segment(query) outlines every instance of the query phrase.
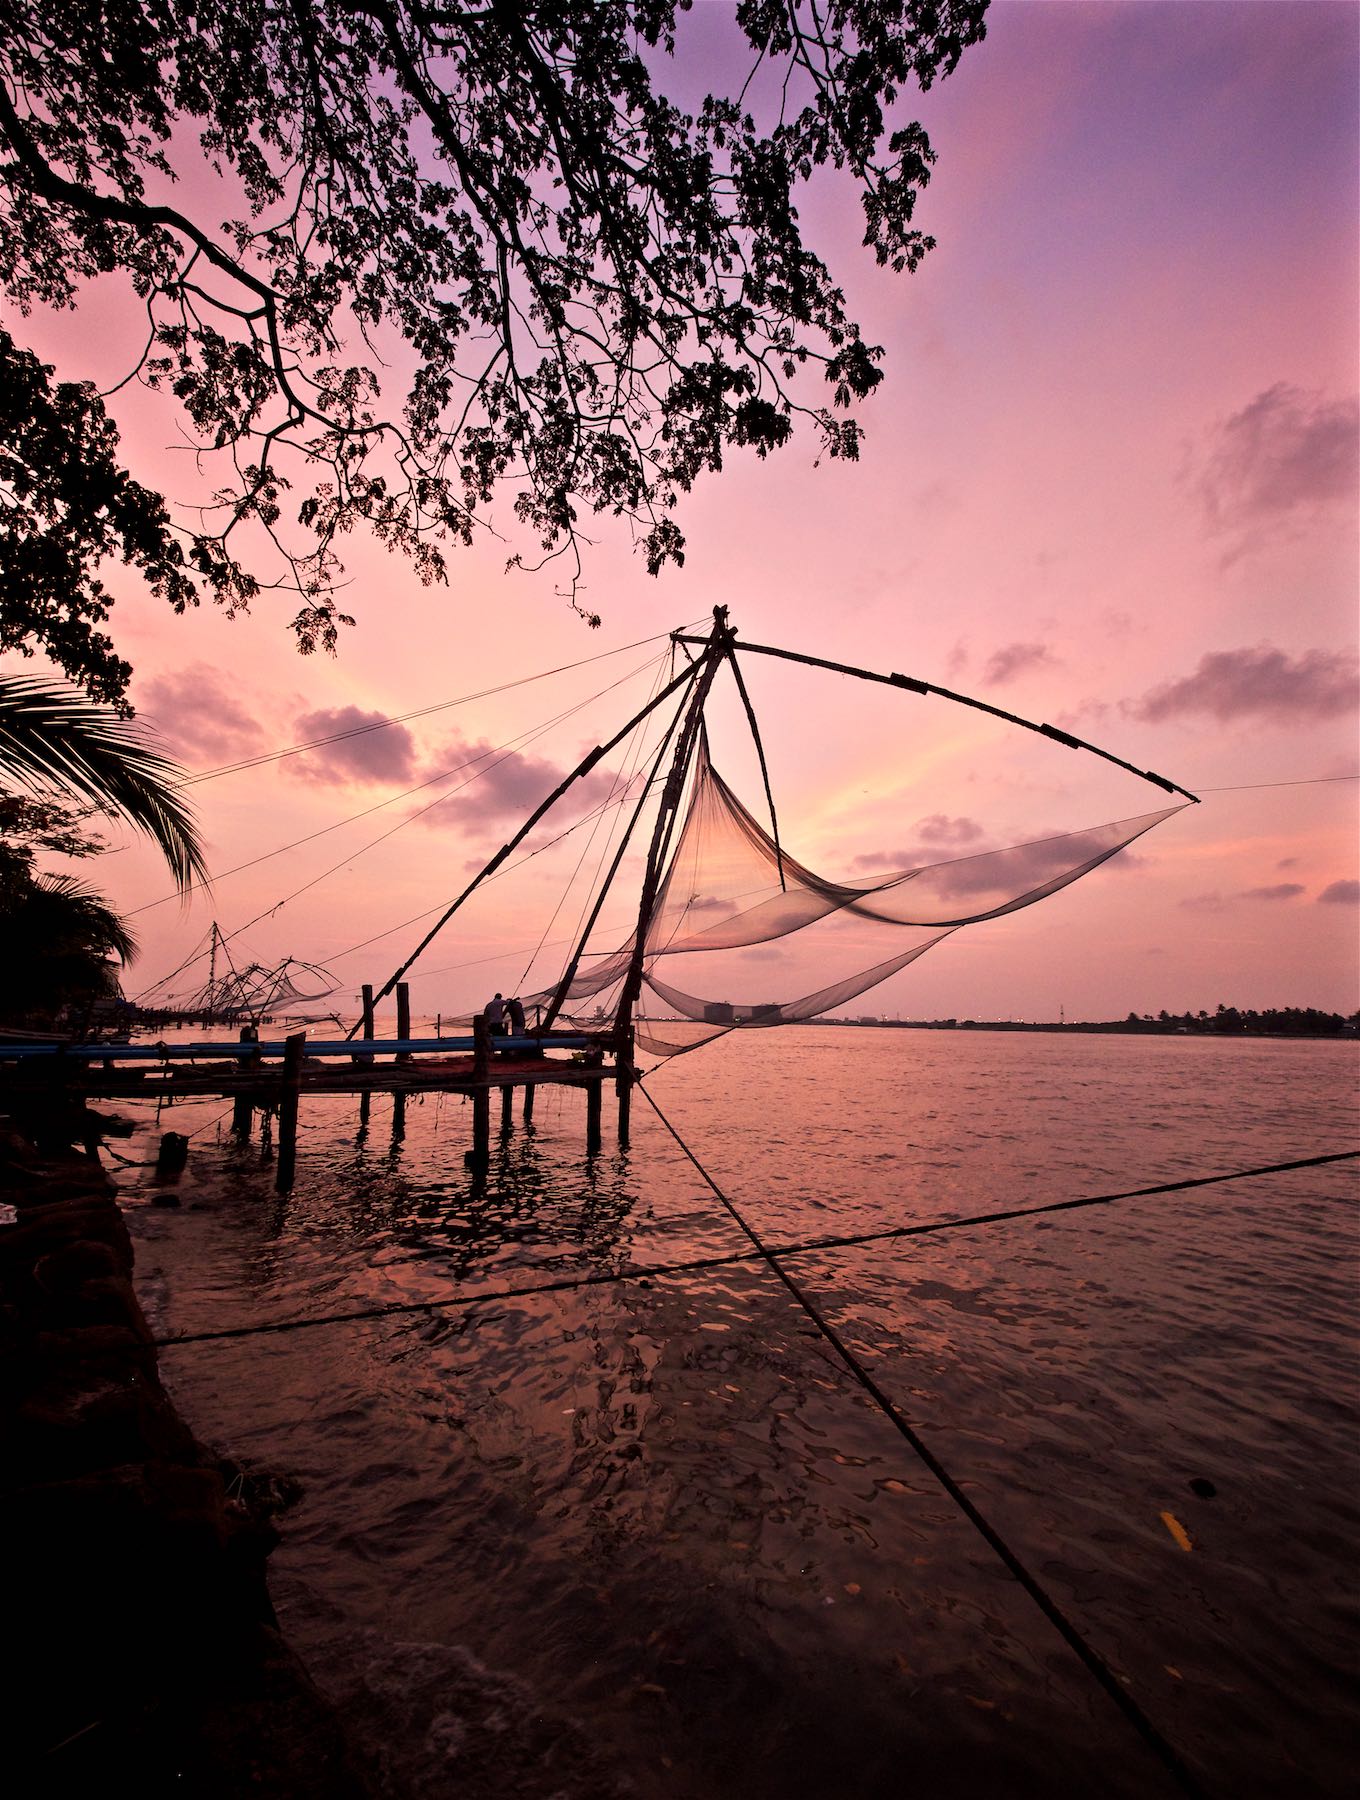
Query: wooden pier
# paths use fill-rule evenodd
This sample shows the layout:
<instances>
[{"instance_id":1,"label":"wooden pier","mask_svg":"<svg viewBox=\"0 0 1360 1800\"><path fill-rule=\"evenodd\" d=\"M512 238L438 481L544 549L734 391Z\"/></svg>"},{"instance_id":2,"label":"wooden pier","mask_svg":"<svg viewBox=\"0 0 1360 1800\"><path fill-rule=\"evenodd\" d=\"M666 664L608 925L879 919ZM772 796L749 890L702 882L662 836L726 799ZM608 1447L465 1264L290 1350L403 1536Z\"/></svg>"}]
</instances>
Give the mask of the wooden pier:
<instances>
[{"instance_id":1,"label":"wooden pier","mask_svg":"<svg viewBox=\"0 0 1360 1800\"><path fill-rule=\"evenodd\" d=\"M604 1089L612 1085L617 1103L619 1143L627 1146L633 1066L631 1033L562 1031L496 1037L479 1017L469 1037L375 1039L370 1008L365 1011L363 1037L310 1042L302 1031L276 1041L259 1041L243 1033L241 1042L151 1043L0 1042L0 1091L16 1099L64 1090L85 1102L137 1097L168 1100L218 1096L234 1100L233 1131L247 1135L256 1112L278 1116L276 1184L282 1190L292 1185L301 1111L308 1095L349 1094L436 1092L466 1095L472 1099L472 1142L466 1161L483 1167L490 1157L492 1096L500 1094L500 1131L510 1130L518 1088L525 1122L532 1120L535 1095L544 1085L585 1090L586 1154L596 1155L602 1146ZM398 1017L409 1033L409 1013L403 1005Z\"/></svg>"}]
</instances>

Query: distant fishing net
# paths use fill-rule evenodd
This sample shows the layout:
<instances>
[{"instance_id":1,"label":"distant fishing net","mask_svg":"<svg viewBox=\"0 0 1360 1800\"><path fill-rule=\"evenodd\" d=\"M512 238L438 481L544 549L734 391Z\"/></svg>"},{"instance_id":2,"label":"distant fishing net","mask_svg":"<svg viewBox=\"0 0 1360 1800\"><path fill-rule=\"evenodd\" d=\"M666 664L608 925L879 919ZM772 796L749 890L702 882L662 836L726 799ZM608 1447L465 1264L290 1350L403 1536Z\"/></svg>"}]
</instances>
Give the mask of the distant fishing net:
<instances>
[{"instance_id":1,"label":"distant fishing net","mask_svg":"<svg viewBox=\"0 0 1360 1800\"><path fill-rule=\"evenodd\" d=\"M696 753L689 805L671 849L645 931L643 972L645 991L634 1014L638 1046L659 1058L680 1054L731 1030L807 1021L840 1006L888 979L958 927L999 917L1043 899L1082 877L1176 812L1180 805L1046 839L839 881L824 877L793 856L760 825L714 768L702 738ZM723 993L704 995L687 992L663 978L661 959L675 955L737 950L767 943L835 918L911 939L897 953L799 998L750 1000ZM583 1026L609 1017L633 957L635 938L577 972L567 991L560 1016ZM549 1003L554 989L527 998L526 1005Z\"/></svg>"}]
</instances>

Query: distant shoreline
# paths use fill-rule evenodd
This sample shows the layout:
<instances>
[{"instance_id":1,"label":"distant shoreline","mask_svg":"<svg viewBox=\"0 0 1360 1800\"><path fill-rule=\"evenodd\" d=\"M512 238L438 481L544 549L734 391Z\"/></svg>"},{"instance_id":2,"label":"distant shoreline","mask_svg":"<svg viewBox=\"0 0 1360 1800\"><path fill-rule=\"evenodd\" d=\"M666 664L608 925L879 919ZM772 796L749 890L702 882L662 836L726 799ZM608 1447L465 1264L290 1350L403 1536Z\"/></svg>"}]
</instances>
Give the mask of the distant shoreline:
<instances>
[{"instance_id":1,"label":"distant shoreline","mask_svg":"<svg viewBox=\"0 0 1360 1800\"><path fill-rule=\"evenodd\" d=\"M1125 1020L1102 1022L1076 1021L1038 1022L961 1019L919 1020L823 1018L807 1021L815 1025L863 1029L1022 1032L1173 1037L1177 1036L1211 1039L1267 1038L1273 1040L1356 1041L1360 1034L1352 1023L1346 1021L1337 1026L1311 1029L1273 1029L1258 1027L1223 1028L1209 1021L1188 1026L1181 1022L1141 1021L1135 1024Z\"/></svg>"}]
</instances>

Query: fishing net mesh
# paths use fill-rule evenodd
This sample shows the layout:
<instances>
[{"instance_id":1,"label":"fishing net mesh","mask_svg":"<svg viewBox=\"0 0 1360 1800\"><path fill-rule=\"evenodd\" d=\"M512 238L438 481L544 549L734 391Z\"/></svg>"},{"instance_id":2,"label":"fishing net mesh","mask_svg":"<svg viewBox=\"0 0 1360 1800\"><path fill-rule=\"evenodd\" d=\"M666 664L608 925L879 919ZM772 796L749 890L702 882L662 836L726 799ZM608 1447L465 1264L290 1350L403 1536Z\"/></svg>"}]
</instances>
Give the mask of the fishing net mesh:
<instances>
[{"instance_id":1,"label":"fishing net mesh","mask_svg":"<svg viewBox=\"0 0 1360 1800\"><path fill-rule=\"evenodd\" d=\"M634 1014L639 1047L658 1058L681 1054L731 1030L805 1021L835 1009L899 972L957 927L1003 916L1053 894L1088 873L1182 808L1180 804L1071 833L838 881L820 875L773 840L714 768L702 738L695 755L689 803L672 844L645 931L642 966L644 989ZM825 920L847 921L866 928L891 928L897 952L798 999L754 1001L686 992L665 977L665 958L696 953L743 950L807 929ZM633 957L635 936L611 953L586 959L568 988L560 1016L564 1022L594 1026L610 1018ZM526 1007L547 1006L554 989L526 997Z\"/></svg>"}]
</instances>

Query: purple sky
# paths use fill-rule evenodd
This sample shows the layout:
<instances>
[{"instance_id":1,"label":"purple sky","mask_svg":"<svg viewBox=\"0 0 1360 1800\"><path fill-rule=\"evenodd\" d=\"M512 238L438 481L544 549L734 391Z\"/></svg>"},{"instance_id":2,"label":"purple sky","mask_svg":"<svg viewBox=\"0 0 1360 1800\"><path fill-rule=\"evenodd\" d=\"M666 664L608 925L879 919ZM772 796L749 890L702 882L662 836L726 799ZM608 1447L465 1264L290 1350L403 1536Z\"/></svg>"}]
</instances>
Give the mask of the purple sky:
<instances>
[{"instance_id":1,"label":"purple sky","mask_svg":"<svg viewBox=\"0 0 1360 1800\"><path fill-rule=\"evenodd\" d=\"M860 465L815 467L810 439L765 462L739 457L686 501L687 566L649 580L620 527L600 521L585 596L606 624L589 634L553 594L554 576L504 575L504 544L454 554L451 588L427 591L401 561L356 543L350 593L359 621L334 661L294 656L282 600L233 623L208 613L176 620L118 571L115 635L136 666L135 698L190 766L203 768L467 694L695 619L726 602L742 635L881 669L907 670L1078 732L1195 790L1355 772L1358 9L1348 4L1023 4L994 6L987 42L912 110L927 123L940 161L917 216L939 244L914 277L887 277L867 261L846 189L822 179L803 212L871 339L886 344L888 380L863 415L868 435ZM868 1010L935 1016L1101 1017L1168 1006L1357 1004L1356 782L1211 794L1111 865L1034 909L955 935L862 1004ZM948 707L765 664L748 669L789 845L815 867L844 876L897 849L1022 841L1154 809L1156 790L1056 746L1003 733ZM571 762L642 701L651 671L528 743L486 778L364 856L359 848L453 786L453 778L219 884L213 899L140 913L139 987L182 960L214 914L232 931L348 856L350 863L246 932L249 956L326 959L449 896ZM195 789L214 866L223 870L402 792L570 707L643 661L643 652ZM520 978L580 853L581 833L490 891L420 966L431 971L503 953L504 961L420 976L417 1006L452 1011ZM94 296L80 314L34 321L34 341L65 377L117 378L134 354L135 322L116 297ZM131 388L114 403L129 449L178 495L191 481L172 414ZM151 853L122 838L94 873L122 907L154 902L168 886ZM731 25L717 0L681 29L682 87L701 88ZM758 811L758 777L730 694L714 717L714 758ZM346 980L382 979L416 935L414 927L334 964ZM817 969L790 944L786 969L760 964L761 987L802 993L846 971ZM581 910L579 882L547 935L563 937ZM551 951L527 979L552 979Z\"/></svg>"}]
</instances>

